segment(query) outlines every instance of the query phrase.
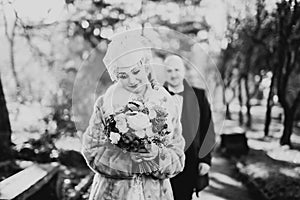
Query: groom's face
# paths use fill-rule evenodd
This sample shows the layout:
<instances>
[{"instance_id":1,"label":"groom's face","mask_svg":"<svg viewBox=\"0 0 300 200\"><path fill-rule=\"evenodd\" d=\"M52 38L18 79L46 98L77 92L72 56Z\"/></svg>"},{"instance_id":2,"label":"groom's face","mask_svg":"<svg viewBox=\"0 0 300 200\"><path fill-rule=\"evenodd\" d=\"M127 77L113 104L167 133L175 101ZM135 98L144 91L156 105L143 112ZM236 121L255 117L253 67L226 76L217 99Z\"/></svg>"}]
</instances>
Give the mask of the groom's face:
<instances>
[{"instance_id":1,"label":"groom's face","mask_svg":"<svg viewBox=\"0 0 300 200\"><path fill-rule=\"evenodd\" d=\"M165 68L166 66L166 80L170 86L171 85L173 87L177 87L183 84L184 77L185 73L185 69L183 64L175 61L174 59L174 61L170 60L172 61L167 62Z\"/></svg>"}]
</instances>

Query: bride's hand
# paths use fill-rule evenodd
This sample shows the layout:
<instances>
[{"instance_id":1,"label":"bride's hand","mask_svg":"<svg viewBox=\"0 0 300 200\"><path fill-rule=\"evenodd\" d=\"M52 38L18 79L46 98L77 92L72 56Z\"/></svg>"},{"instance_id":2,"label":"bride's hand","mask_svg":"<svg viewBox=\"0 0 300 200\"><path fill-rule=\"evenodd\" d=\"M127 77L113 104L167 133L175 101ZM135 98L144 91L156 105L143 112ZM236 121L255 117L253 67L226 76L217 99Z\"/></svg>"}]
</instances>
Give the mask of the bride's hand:
<instances>
[{"instance_id":1,"label":"bride's hand","mask_svg":"<svg viewBox=\"0 0 300 200\"><path fill-rule=\"evenodd\" d=\"M145 153L141 153L140 156L141 154L142 159L147 161L155 159L158 154L159 150L159 147L157 145L153 144L152 144L150 149L149 152Z\"/></svg>"},{"instance_id":2,"label":"bride's hand","mask_svg":"<svg viewBox=\"0 0 300 200\"><path fill-rule=\"evenodd\" d=\"M130 154L131 158L134 162L139 163L143 161L141 155L141 153L139 153L131 152Z\"/></svg>"},{"instance_id":3,"label":"bride's hand","mask_svg":"<svg viewBox=\"0 0 300 200\"><path fill-rule=\"evenodd\" d=\"M147 161L155 159L158 154L159 150L159 147L157 145L153 144L152 143L150 150L149 148L149 152L145 153L138 153L132 152L130 153L131 157L131 158L134 162L139 163L143 161L143 160Z\"/></svg>"}]
</instances>

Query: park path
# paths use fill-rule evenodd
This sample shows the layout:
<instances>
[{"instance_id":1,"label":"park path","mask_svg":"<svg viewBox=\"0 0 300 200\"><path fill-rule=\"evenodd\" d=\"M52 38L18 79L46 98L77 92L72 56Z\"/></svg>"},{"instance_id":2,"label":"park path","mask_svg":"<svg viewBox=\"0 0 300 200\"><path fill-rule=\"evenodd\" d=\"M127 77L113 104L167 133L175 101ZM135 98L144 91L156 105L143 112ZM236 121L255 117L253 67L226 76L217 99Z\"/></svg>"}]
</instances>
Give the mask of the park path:
<instances>
[{"instance_id":1,"label":"park path","mask_svg":"<svg viewBox=\"0 0 300 200\"><path fill-rule=\"evenodd\" d=\"M204 190L200 193L200 198L193 198L199 200L253 200L254 198L250 196L250 193L247 188L243 185L241 181L238 180L238 174L235 168L233 163L220 155L219 153L215 152L213 155L212 163L212 167L210 173L210 185Z\"/></svg>"}]
</instances>

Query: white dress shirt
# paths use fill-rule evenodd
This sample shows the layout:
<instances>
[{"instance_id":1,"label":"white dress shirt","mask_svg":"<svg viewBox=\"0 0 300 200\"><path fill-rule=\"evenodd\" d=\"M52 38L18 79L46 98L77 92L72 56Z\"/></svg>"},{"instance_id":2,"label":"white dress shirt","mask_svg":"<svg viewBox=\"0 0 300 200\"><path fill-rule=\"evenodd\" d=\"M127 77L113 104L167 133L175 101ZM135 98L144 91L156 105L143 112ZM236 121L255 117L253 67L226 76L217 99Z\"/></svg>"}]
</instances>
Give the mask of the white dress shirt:
<instances>
[{"instance_id":1,"label":"white dress shirt","mask_svg":"<svg viewBox=\"0 0 300 200\"><path fill-rule=\"evenodd\" d=\"M168 84L168 89L169 91L174 93L175 95L172 96L178 107L179 113L179 118L181 121L181 117L183 106L183 96L178 94L179 93L184 91L184 86L182 85L177 89L174 88L169 85Z\"/></svg>"}]
</instances>

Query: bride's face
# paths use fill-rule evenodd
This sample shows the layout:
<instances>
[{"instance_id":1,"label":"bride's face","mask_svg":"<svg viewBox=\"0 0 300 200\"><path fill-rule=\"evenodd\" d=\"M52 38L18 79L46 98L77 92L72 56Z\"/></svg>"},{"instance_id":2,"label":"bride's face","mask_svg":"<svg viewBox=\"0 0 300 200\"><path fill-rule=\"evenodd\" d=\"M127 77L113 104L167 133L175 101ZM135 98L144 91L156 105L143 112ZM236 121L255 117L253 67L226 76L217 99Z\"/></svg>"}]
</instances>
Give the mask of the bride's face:
<instances>
[{"instance_id":1,"label":"bride's face","mask_svg":"<svg viewBox=\"0 0 300 200\"><path fill-rule=\"evenodd\" d=\"M147 67L143 66L140 64L136 64L136 65L129 67L123 67L118 68L117 77L123 88L129 91L130 92L136 93L140 93L145 90L146 84L150 83L149 82L148 77L149 71Z\"/></svg>"}]
</instances>

